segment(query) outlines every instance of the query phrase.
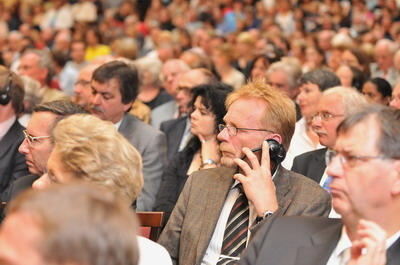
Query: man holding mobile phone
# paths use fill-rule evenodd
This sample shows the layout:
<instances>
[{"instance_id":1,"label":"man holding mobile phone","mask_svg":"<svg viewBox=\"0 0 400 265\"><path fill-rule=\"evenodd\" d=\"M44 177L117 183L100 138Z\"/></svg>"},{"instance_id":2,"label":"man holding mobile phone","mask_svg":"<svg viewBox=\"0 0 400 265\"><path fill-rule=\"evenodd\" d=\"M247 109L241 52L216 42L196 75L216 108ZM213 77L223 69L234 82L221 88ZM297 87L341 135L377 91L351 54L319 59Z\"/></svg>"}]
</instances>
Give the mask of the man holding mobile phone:
<instances>
[{"instance_id":1,"label":"man holding mobile phone","mask_svg":"<svg viewBox=\"0 0 400 265\"><path fill-rule=\"evenodd\" d=\"M226 103L228 111L224 119L225 124L219 126L220 131L218 138L222 155L221 161L222 167L199 171L190 176L184 188L159 241L169 252L175 264L228 264L238 261L241 253L247 245L251 235L257 229L250 231L257 223L273 214L318 216L327 215L330 210L330 197L322 188L305 177L280 167L280 160L270 161L268 139L272 139L287 149L293 133L296 119L294 104L288 97L261 81L256 81L247 84L229 95ZM262 151L253 153L251 149L262 147Z\"/></svg>"}]
</instances>

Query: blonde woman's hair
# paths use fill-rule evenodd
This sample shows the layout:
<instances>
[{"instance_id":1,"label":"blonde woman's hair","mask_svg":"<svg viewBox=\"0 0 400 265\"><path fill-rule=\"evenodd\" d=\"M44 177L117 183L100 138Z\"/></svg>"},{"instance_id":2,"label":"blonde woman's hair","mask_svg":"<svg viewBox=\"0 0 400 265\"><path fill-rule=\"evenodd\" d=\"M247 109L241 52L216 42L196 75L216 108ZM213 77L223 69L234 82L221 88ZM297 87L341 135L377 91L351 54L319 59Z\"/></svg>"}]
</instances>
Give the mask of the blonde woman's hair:
<instances>
[{"instance_id":1,"label":"blonde woman's hair","mask_svg":"<svg viewBox=\"0 0 400 265\"><path fill-rule=\"evenodd\" d=\"M59 122L53 132L53 137L55 144L55 150L60 156L60 158L66 170L71 172L76 178L91 182L96 183L109 189L131 203L136 199L141 190L143 185L142 160L138 151L120 134L112 123L87 114L77 114L69 117Z\"/></svg>"},{"instance_id":2,"label":"blonde woman's hair","mask_svg":"<svg viewBox=\"0 0 400 265\"><path fill-rule=\"evenodd\" d=\"M272 130L282 137L282 143L287 151L294 131L296 119L295 105L291 99L281 91L275 89L266 83L264 79L259 79L248 83L228 96L226 103L227 110L232 103L241 98L255 98L264 100L266 104L266 113L261 121L267 129Z\"/></svg>"}]
</instances>

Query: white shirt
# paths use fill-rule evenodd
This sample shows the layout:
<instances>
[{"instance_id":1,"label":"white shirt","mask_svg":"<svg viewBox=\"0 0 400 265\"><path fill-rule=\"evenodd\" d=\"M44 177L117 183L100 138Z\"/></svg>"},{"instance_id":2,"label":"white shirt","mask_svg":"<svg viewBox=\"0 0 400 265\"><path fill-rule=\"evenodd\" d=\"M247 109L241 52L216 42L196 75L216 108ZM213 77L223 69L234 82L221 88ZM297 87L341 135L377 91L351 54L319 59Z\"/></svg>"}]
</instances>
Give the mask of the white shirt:
<instances>
[{"instance_id":1,"label":"white shirt","mask_svg":"<svg viewBox=\"0 0 400 265\"><path fill-rule=\"evenodd\" d=\"M223 240L226 225L232 208L239 195L239 190L235 187L239 183L236 179L231 187L228 194L221 212L218 221L211 239L204 255L201 265L214 265L217 263L220 256ZM257 216L256 210L255 209L251 202L249 202L249 228L252 226ZM247 236L247 241L246 246L247 246L251 234L249 229ZM279 166L272 177L274 178L279 169Z\"/></svg>"},{"instance_id":2,"label":"white shirt","mask_svg":"<svg viewBox=\"0 0 400 265\"><path fill-rule=\"evenodd\" d=\"M162 265L172 265L172 262L169 254L164 247L146 238L139 236L137 236L139 252L139 261L138 265L155 265L153 264Z\"/></svg>"},{"instance_id":3,"label":"white shirt","mask_svg":"<svg viewBox=\"0 0 400 265\"><path fill-rule=\"evenodd\" d=\"M320 149L325 147L319 144L315 148L313 143L307 134L306 129L306 122L303 116L297 123L296 121L295 130L293 136L291 140L289 148L287 152L286 157L282 163L282 166L289 170L291 169L293 162L295 157L306 152L315 150Z\"/></svg>"},{"instance_id":4,"label":"white shirt","mask_svg":"<svg viewBox=\"0 0 400 265\"><path fill-rule=\"evenodd\" d=\"M13 116L7 120L0 122L0 142L3 138L7 133L14 123L16 119L16 116Z\"/></svg>"},{"instance_id":5,"label":"white shirt","mask_svg":"<svg viewBox=\"0 0 400 265\"><path fill-rule=\"evenodd\" d=\"M342 260L343 253L346 249L351 248L352 244L347 234L345 227L343 227L340 239L339 240L326 265L340 265L345 264L349 261L347 260ZM400 236L400 231L399 231L386 240L386 249L388 249Z\"/></svg>"}]
</instances>

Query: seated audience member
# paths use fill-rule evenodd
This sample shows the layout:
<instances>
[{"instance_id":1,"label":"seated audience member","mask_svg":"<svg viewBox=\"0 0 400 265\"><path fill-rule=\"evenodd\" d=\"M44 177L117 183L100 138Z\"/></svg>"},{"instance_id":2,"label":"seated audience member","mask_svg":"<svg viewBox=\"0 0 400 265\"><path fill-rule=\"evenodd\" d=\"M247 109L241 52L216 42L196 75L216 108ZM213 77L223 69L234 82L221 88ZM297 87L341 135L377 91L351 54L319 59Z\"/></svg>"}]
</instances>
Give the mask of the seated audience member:
<instances>
[{"instance_id":1,"label":"seated audience member","mask_svg":"<svg viewBox=\"0 0 400 265\"><path fill-rule=\"evenodd\" d=\"M33 188L41 189L46 188L55 183L64 184L79 180L96 184L110 191L123 199L127 205L131 205L140 193L143 185L142 162L139 152L119 133L112 123L105 122L94 116L85 114L81 115L74 115L59 122L53 131L52 138L54 142L54 148L49 157L47 165L48 171L33 183ZM166 252L157 244L149 242L144 242L149 248L140 257L140 264L170 264L171 262ZM146 238L139 241L149 241Z\"/></svg>"},{"instance_id":2,"label":"seated audience member","mask_svg":"<svg viewBox=\"0 0 400 265\"><path fill-rule=\"evenodd\" d=\"M362 92L371 102L379 104L388 105L389 105L391 96L392 94L392 88L389 82L382 78L376 77L365 82L365 83L362 88Z\"/></svg>"},{"instance_id":3,"label":"seated audience member","mask_svg":"<svg viewBox=\"0 0 400 265\"><path fill-rule=\"evenodd\" d=\"M364 84L365 80L364 74L357 68L353 66L347 65L342 65L336 70L336 74L340 80L341 84L341 86L352 88L352 87L358 90L359 91L361 91Z\"/></svg>"},{"instance_id":4,"label":"seated audience member","mask_svg":"<svg viewBox=\"0 0 400 265\"><path fill-rule=\"evenodd\" d=\"M12 182L21 177L28 174L26 163L24 156L18 152L18 148L24 138L23 132L24 128L18 121L18 115L23 112L24 86L23 82L19 76L3 67L0 67L0 197L2 197Z\"/></svg>"},{"instance_id":5,"label":"seated audience member","mask_svg":"<svg viewBox=\"0 0 400 265\"><path fill-rule=\"evenodd\" d=\"M140 78L139 80L140 86L139 91L138 98L151 109L153 109L173 99L171 95L170 95L161 87L161 83L159 78L162 66L162 62L155 58L145 57L137 60L134 63L138 70Z\"/></svg>"},{"instance_id":6,"label":"seated audience member","mask_svg":"<svg viewBox=\"0 0 400 265\"><path fill-rule=\"evenodd\" d=\"M339 87L334 87L328 89L323 92L318 104L316 113L312 119L312 127L319 138L319 143L326 148L324 148L304 153L296 157L293 162L292 171L302 174L314 180L322 186L322 187L327 188L329 183L329 179L326 174L326 170L325 155L328 149L333 149L336 139L336 130L338 126L345 118L366 105L367 103L365 97L353 88Z\"/></svg>"},{"instance_id":7,"label":"seated audience member","mask_svg":"<svg viewBox=\"0 0 400 265\"><path fill-rule=\"evenodd\" d=\"M134 265L141 264L141 256L144 246L140 238L135 237L138 225L134 214L118 196L104 189L85 183L76 183L71 185L55 186L45 190L31 190L22 194L8 206L6 218L0 229L0 259L2 264L25 265L53 264L58 265L72 264L81 265L100 265L104 264L123 265Z\"/></svg>"},{"instance_id":8,"label":"seated audience member","mask_svg":"<svg viewBox=\"0 0 400 265\"><path fill-rule=\"evenodd\" d=\"M138 94L139 78L136 69L120 61L112 61L102 65L95 70L91 81L92 95L90 103L90 112L94 115L104 120L112 122L118 129L121 134L125 136L128 140L141 154L143 161L144 187L137 200L137 209L141 211L149 211L153 209L157 192L161 183L161 177L167 158L166 156L167 148L165 135L160 131L141 121L132 115L128 113Z\"/></svg>"},{"instance_id":9,"label":"seated audience member","mask_svg":"<svg viewBox=\"0 0 400 265\"><path fill-rule=\"evenodd\" d=\"M375 62L370 64L371 76L373 78L378 77L382 78L386 80L393 86L399 77L399 73L394 66L394 57L395 53L398 48L395 42L386 38L382 38L376 42L374 49L374 56Z\"/></svg>"},{"instance_id":10,"label":"seated audience member","mask_svg":"<svg viewBox=\"0 0 400 265\"><path fill-rule=\"evenodd\" d=\"M198 170L217 167L219 165L220 155L217 139L217 134L218 130L217 125L222 123L226 111L224 103L227 96L233 89L229 86L222 83L214 83L216 84L201 85L194 87L192 92L193 98L191 105L192 111L190 115L191 133L193 135L184 149L175 156L163 174L163 178L156 202L155 211L161 211L171 213L189 175Z\"/></svg>"},{"instance_id":11,"label":"seated audience member","mask_svg":"<svg viewBox=\"0 0 400 265\"><path fill-rule=\"evenodd\" d=\"M334 209L341 215L342 219L292 217L282 217L272 218L260 226L258 231L239 264L246 265L274 265L317 264L398 265L400 260L400 160L400 111L383 106L374 105L360 111L346 118L338 127L338 136L333 150L329 151L327 172L333 179L330 185Z\"/></svg>"},{"instance_id":12,"label":"seated audience member","mask_svg":"<svg viewBox=\"0 0 400 265\"><path fill-rule=\"evenodd\" d=\"M32 184L36 179L47 171L46 167L48 158L53 148L53 144L51 140L51 133L58 121L72 114L81 113L86 113L80 106L68 101L53 101L38 105L33 109L33 113L24 134L25 138L20 145L18 151L25 156L26 164L30 174L19 178L11 184L9 191L3 194L1 199L4 201L8 201L13 198L19 193L24 190L31 187Z\"/></svg>"},{"instance_id":13,"label":"seated audience member","mask_svg":"<svg viewBox=\"0 0 400 265\"><path fill-rule=\"evenodd\" d=\"M219 125L220 132L216 138L220 141L221 161L222 167L196 171L187 180L169 220L158 242L167 248L175 264L226 264L226 262L236 262L247 243L249 229L263 219L268 218L274 211L278 215L327 215L330 210L330 196L317 184L304 176L285 170L280 164L285 148L287 148L294 130L295 120L295 110L293 102L285 95L261 81L248 84L230 94L226 100L227 112L224 118L224 124ZM273 141L272 161L269 155L267 140ZM224 238L224 234L235 234L233 241L231 237ZM262 145L262 150L252 152L250 148L260 148ZM243 213L236 217L237 212Z\"/></svg>"},{"instance_id":14,"label":"seated audience member","mask_svg":"<svg viewBox=\"0 0 400 265\"><path fill-rule=\"evenodd\" d=\"M89 64L84 67L80 70L78 74L77 79L74 85L74 92L73 101L77 104L81 106L86 109L89 109L91 100L92 94L91 86L90 85L93 73L100 65L98 64Z\"/></svg>"},{"instance_id":15,"label":"seated audience member","mask_svg":"<svg viewBox=\"0 0 400 265\"><path fill-rule=\"evenodd\" d=\"M318 137L312 129L311 123L313 115L316 113L316 108L323 91L331 87L338 86L340 85L340 81L336 74L328 70L322 69L316 69L305 74L300 78L299 85L300 92L297 97L297 101L300 107L302 117L296 124L295 130L285 159L282 164L286 168L291 168L294 157L306 152L322 148L318 141Z\"/></svg>"},{"instance_id":16,"label":"seated audience member","mask_svg":"<svg viewBox=\"0 0 400 265\"><path fill-rule=\"evenodd\" d=\"M390 106L394 108L400 109L400 83L398 83L394 88L392 92L392 98L391 96Z\"/></svg>"},{"instance_id":17,"label":"seated audience member","mask_svg":"<svg viewBox=\"0 0 400 265\"><path fill-rule=\"evenodd\" d=\"M248 69L246 69L246 80L253 80L265 78L265 76L266 72L271 64L272 59L270 58L266 55L259 55L254 58L254 59L250 64Z\"/></svg>"},{"instance_id":18,"label":"seated audience member","mask_svg":"<svg viewBox=\"0 0 400 265\"><path fill-rule=\"evenodd\" d=\"M221 81L229 85L230 85L236 89L240 88L245 82L245 78L243 74L238 70L232 66L234 59L234 51L230 44L227 43L220 46L217 46L213 52L212 57L211 56L216 71L221 78Z\"/></svg>"},{"instance_id":19,"label":"seated audience member","mask_svg":"<svg viewBox=\"0 0 400 265\"><path fill-rule=\"evenodd\" d=\"M176 81L177 83L177 94L176 98L179 111L181 114L180 118L164 121L166 122L161 123L160 130L166 134L167 142L168 160L171 160L178 151L182 151L190 139L191 138L190 129L190 120L188 115L190 111L189 106L192 99L191 89L195 86L205 84L210 84L216 82L215 76L207 69L200 68L198 69L193 69L179 75Z\"/></svg>"}]
</instances>

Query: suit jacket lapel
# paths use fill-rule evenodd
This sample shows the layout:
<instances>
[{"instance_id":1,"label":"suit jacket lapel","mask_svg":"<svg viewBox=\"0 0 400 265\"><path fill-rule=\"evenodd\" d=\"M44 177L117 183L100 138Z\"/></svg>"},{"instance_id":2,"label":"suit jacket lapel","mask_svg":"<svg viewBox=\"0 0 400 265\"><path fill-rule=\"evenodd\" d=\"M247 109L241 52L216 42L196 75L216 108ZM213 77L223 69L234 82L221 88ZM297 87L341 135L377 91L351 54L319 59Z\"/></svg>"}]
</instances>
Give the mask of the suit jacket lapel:
<instances>
[{"instance_id":1,"label":"suit jacket lapel","mask_svg":"<svg viewBox=\"0 0 400 265\"><path fill-rule=\"evenodd\" d=\"M338 219L338 222L333 224L325 229L319 231L311 236L311 241L312 245L305 247L300 247L297 252L296 265L325 265L330 257L332 252L336 246L341 234L342 226L341 222Z\"/></svg>"},{"instance_id":2,"label":"suit jacket lapel","mask_svg":"<svg viewBox=\"0 0 400 265\"><path fill-rule=\"evenodd\" d=\"M395 265L399 264L400 258L400 238L398 238L396 242L387 250L387 265Z\"/></svg>"},{"instance_id":3,"label":"suit jacket lapel","mask_svg":"<svg viewBox=\"0 0 400 265\"><path fill-rule=\"evenodd\" d=\"M202 219L198 222L202 221L202 226L199 232L199 240L197 246L197 256L196 264L200 264L201 260L200 260L204 255L213 234L220 215L226 199L228 193L233 182L234 181L232 177L235 172L235 169L226 168L222 168L219 171L215 171L212 177L216 179L207 185L214 185L214 187L207 189L207 194L204 194L204 209Z\"/></svg>"},{"instance_id":4,"label":"suit jacket lapel","mask_svg":"<svg viewBox=\"0 0 400 265\"><path fill-rule=\"evenodd\" d=\"M16 120L4 136L0 142L0 158L6 155L7 155L9 148L15 144L19 139L20 135L21 132L18 132L18 129L20 126Z\"/></svg>"},{"instance_id":5,"label":"suit jacket lapel","mask_svg":"<svg viewBox=\"0 0 400 265\"><path fill-rule=\"evenodd\" d=\"M312 178L318 183L319 183L321 179L326 167L325 159L326 147L319 152L315 152L312 157L313 157L314 162L311 163L312 167L310 169L310 175L312 172L311 178Z\"/></svg>"}]
</instances>

